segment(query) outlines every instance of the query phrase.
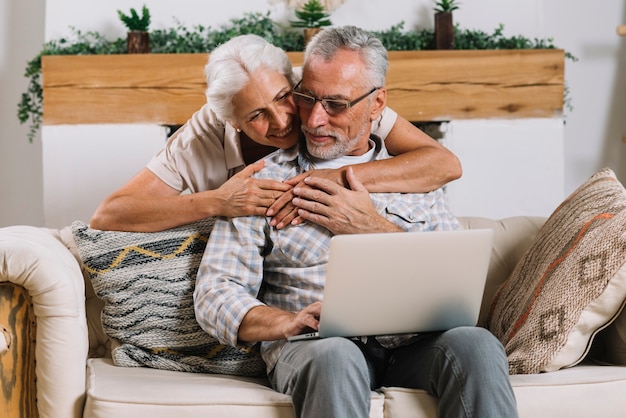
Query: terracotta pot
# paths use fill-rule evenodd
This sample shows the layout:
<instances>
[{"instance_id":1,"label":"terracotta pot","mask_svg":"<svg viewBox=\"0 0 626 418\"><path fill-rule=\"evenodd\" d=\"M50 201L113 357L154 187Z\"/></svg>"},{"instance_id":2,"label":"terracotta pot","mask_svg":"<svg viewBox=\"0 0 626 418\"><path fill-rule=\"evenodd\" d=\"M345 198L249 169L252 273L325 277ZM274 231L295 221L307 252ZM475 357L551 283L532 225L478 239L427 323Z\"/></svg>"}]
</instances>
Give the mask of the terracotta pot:
<instances>
[{"instance_id":1,"label":"terracotta pot","mask_svg":"<svg viewBox=\"0 0 626 418\"><path fill-rule=\"evenodd\" d=\"M131 31L127 33L127 51L129 54L144 53L150 53L149 32L141 31Z\"/></svg>"},{"instance_id":2,"label":"terracotta pot","mask_svg":"<svg viewBox=\"0 0 626 418\"><path fill-rule=\"evenodd\" d=\"M435 14L435 49L442 50L453 49L454 43L454 36L453 17L451 12L439 12Z\"/></svg>"},{"instance_id":3,"label":"terracotta pot","mask_svg":"<svg viewBox=\"0 0 626 418\"><path fill-rule=\"evenodd\" d=\"M304 43L305 47L316 34L320 32L323 28L319 27L317 28L305 28L304 31Z\"/></svg>"}]
</instances>

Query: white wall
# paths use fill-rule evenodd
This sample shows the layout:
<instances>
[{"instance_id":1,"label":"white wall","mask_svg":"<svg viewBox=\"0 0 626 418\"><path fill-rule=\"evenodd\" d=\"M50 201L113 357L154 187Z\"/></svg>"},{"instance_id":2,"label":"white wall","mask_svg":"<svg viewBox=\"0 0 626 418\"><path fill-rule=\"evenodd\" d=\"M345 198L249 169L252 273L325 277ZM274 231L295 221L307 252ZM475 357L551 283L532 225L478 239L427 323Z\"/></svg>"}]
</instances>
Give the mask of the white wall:
<instances>
[{"instance_id":1,"label":"white wall","mask_svg":"<svg viewBox=\"0 0 626 418\"><path fill-rule=\"evenodd\" d=\"M626 146L622 139L626 132L626 37L619 37L616 33L616 26L626 23L626 9L624 0L604 0L593 2L558 0L544 0L542 14L545 35L554 39L555 44L576 56L580 60L574 63L568 61L566 67L566 80L571 92L574 110L567 115L565 130L565 170L566 192L570 192L597 170L606 166L611 167L618 175L622 182L626 181L626 166L623 161L626 156Z\"/></svg>"},{"instance_id":2,"label":"white wall","mask_svg":"<svg viewBox=\"0 0 626 418\"><path fill-rule=\"evenodd\" d=\"M0 190L0 227L8 225L20 224L43 225L43 197L41 144L39 135L31 145L27 139L28 126L20 125L17 119L17 104L28 83L23 76L26 63L40 52L44 37L44 17L45 9L43 0L1 0L0 5Z\"/></svg>"},{"instance_id":3,"label":"white wall","mask_svg":"<svg viewBox=\"0 0 626 418\"><path fill-rule=\"evenodd\" d=\"M99 125L47 126L43 135L44 211L46 226L57 227L68 225L76 219L88 222L100 202L114 190L118 188L139 171L151 157L164 146L166 135L166 128L153 125L130 124L128 125Z\"/></svg>"},{"instance_id":4,"label":"white wall","mask_svg":"<svg viewBox=\"0 0 626 418\"><path fill-rule=\"evenodd\" d=\"M227 23L229 19L241 17L244 12L271 12L271 17L278 22L286 23L293 15L280 0L231 0L216 7L214 1L207 2L203 5L195 0L179 0L174 3L164 0L110 0L106 2L95 0L48 0L46 16L46 38L50 39L69 34L68 26L98 31L115 37L123 35L124 29L115 12L118 8L126 11L131 7L139 8L145 3L150 10L153 18L152 28L173 26L174 18L189 26L200 24L217 27ZM402 21L405 21L405 29L432 27L432 0L345 0L344 4L332 13L331 21L336 25L352 24L374 30L386 29ZM526 0L522 3L514 0L472 0L468 2L461 2L461 8L455 12L455 20L465 27L492 31L499 23L503 23L511 34L522 33L529 37L542 36L543 22L541 18L543 13L542 6L549 0ZM561 1L572 4L566 0L557 0L556 4Z\"/></svg>"},{"instance_id":5,"label":"white wall","mask_svg":"<svg viewBox=\"0 0 626 418\"><path fill-rule=\"evenodd\" d=\"M463 163L464 174L460 179L449 184L446 190L451 210L457 215L470 216L483 216L498 218L519 215L548 216L564 198L563 124L561 118L544 118L539 119L495 120L462 120L452 121L446 126L445 145L455 152Z\"/></svg>"},{"instance_id":6,"label":"white wall","mask_svg":"<svg viewBox=\"0 0 626 418\"><path fill-rule=\"evenodd\" d=\"M555 185L561 180L565 193L570 192L596 170L608 165L626 179L626 168L619 163L625 151L621 136L626 133L626 82L625 78L626 40L615 35L616 26L626 22L625 2L618 0L603 0L601 4L590 2L573 2L569 0L473 0L461 3L461 9L455 12L455 21L463 27L491 31L500 23L504 23L506 35L522 34L527 37L554 38L555 44L581 58L578 63L566 62L566 76L574 107L573 112L566 114L567 124L560 129L565 134L552 136L551 143L546 142L542 127L536 123L526 150L530 156L543 153L555 162L552 168L563 167L563 173L546 172L544 182ZM18 125L15 119L15 106L27 82L21 76L26 61L39 50L38 35L41 31L42 1L6 0L0 5L0 59L3 90L9 85L14 97L2 98L1 118L9 129L3 129L0 144L0 172L4 180L0 186L0 226L17 223L42 224L43 181L36 181L42 166L38 142L30 146L26 139L26 128ZM174 26L174 17L189 26L197 24L219 26L247 11L271 11L273 19L285 22L290 14L279 4L255 0L232 0L215 8L213 2L201 3L189 0L180 0L174 3L163 0L136 1L50 0L46 2L45 37L51 39L68 35L70 25L82 30L96 30L113 37L123 36L124 29L116 16L116 9L140 8L145 2L153 14L153 29ZM432 26L432 0L347 0L345 4L333 13L332 20L336 25L355 24L368 29L384 29L405 20L405 29ZM501 197L483 205L501 213L509 213L505 189L511 182L534 179L541 168L520 163L499 168L509 177L499 185L484 187ZM519 144L509 148L506 141L498 142L499 136L505 140L521 131L514 121L508 127L492 121L505 130L503 134L492 133L483 141L473 138L492 151L498 148L512 156L519 155ZM448 144L458 153L477 153L479 148L463 140L464 132L476 131L472 124L452 123ZM464 183L473 180L482 182L483 174L472 174L473 162L464 161L465 170ZM134 172L146 163L144 156L138 155L136 161L126 163L126 172ZM85 157L69 141L63 155L79 158ZM86 135L91 142L105 141L115 133ZM518 207L518 211L546 211L551 195L543 208ZM162 142L150 132L140 136L148 136L152 145ZM51 137L60 137L59 146L66 135L57 133ZM87 208L76 219L88 217ZM561 154L553 148L563 142ZM111 176L112 164L107 173L96 176ZM548 131L558 131L557 127L550 125ZM29 37L18 42L18 35ZM35 212L30 214L23 208L31 208ZM65 188L62 182L57 182L59 188ZM450 189L464 185L460 182ZM96 158L106 158L100 153Z\"/></svg>"}]
</instances>

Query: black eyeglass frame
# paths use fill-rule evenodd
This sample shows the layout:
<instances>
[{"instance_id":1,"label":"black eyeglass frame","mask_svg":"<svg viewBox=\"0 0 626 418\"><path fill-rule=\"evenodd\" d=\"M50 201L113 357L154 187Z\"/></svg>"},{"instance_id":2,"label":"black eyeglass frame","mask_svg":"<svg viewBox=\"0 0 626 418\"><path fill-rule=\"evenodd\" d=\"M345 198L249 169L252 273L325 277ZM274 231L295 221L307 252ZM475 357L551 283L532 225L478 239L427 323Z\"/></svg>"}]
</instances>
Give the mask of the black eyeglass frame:
<instances>
[{"instance_id":1,"label":"black eyeglass frame","mask_svg":"<svg viewBox=\"0 0 626 418\"><path fill-rule=\"evenodd\" d=\"M340 99L335 99L319 98L302 92L297 90L303 81L301 79L293 88L291 92L295 102L299 106L311 109L315 106L315 103L319 101L326 112L331 116L335 116L345 111L366 98L374 92L383 87L375 87L363 95L351 101ZM338 104L343 107L332 108L327 107L329 102ZM298 103L298 99L308 99L308 102L305 102L305 107ZM312 104L309 100L313 100Z\"/></svg>"}]
</instances>

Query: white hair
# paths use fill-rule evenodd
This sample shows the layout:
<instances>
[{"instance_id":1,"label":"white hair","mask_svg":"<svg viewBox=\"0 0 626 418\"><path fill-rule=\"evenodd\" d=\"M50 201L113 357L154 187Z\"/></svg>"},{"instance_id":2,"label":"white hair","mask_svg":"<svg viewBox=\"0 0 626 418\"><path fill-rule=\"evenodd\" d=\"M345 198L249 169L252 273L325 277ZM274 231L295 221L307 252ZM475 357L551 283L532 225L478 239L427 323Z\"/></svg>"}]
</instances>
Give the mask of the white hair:
<instances>
[{"instance_id":1,"label":"white hair","mask_svg":"<svg viewBox=\"0 0 626 418\"><path fill-rule=\"evenodd\" d=\"M305 50L304 58L305 66L311 57L319 57L327 61L331 61L339 49L346 49L358 52L365 65L365 78L372 86L381 87L385 85L385 79L388 68L388 61L387 50L379 39L370 33L364 30L354 26L345 26L341 27L333 27L324 29L312 38Z\"/></svg>"},{"instance_id":2,"label":"white hair","mask_svg":"<svg viewBox=\"0 0 626 418\"><path fill-rule=\"evenodd\" d=\"M207 84L206 95L208 104L220 119L227 121L233 121L233 111L232 98L250 81L250 74L260 68L265 68L276 71L284 75L293 86L294 82L291 62L284 51L257 35L242 35L231 39L213 50L209 55L209 59L204 71Z\"/></svg>"}]
</instances>

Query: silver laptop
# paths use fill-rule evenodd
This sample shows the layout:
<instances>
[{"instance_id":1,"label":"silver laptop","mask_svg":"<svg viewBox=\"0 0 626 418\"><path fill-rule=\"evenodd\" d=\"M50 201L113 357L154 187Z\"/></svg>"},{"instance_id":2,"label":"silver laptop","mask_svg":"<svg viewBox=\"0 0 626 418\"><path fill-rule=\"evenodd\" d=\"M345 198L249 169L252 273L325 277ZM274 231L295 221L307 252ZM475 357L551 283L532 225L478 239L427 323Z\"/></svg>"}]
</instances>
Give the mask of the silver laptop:
<instances>
[{"instance_id":1,"label":"silver laptop","mask_svg":"<svg viewBox=\"0 0 626 418\"><path fill-rule=\"evenodd\" d=\"M337 336L346 337L420 332L441 331L460 326L473 326L477 324L492 247L493 231L488 229L467 230L343 235L334 236L331 241L322 311L318 331L291 337L289 341Z\"/></svg>"}]
</instances>

